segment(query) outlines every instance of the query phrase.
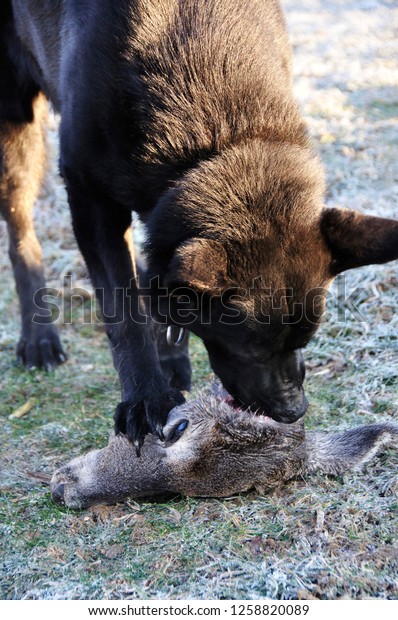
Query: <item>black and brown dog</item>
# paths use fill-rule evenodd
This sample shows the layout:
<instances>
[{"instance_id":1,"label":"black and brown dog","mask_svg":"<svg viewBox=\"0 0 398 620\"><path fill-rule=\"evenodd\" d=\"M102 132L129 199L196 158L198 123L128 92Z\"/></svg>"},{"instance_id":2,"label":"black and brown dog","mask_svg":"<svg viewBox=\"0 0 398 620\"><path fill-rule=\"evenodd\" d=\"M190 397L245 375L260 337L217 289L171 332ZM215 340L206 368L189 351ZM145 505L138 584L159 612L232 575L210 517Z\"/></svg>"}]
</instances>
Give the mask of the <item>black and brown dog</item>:
<instances>
[{"instance_id":1,"label":"black and brown dog","mask_svg":"<svg viewBox=\"0 0 398 620\"><path fill-rule=\"evenodd\" d=\"M189 315L189 329L203 339L213 368L231 395L242 404L264 411L278 421L293 422L305 413L307 405L303 390L304 368L300 352L316 329L321 315L320 291L341 271L371 263L382 263L398 257L398 222L365 216L349 211L323 208L323 170L312 152L304 123L292 95L289 44L278 0L3 0L0 9L0 206L9 226L11 254L22 311L22 337L17 352L27 366L53 366L65 360L54 326L32 323L34 292L44 286L39 244L34 234L30 212L39 188L43 165L43 120L47 99L61 115L61 172L66 184L76 237L96 289L103 292L103 315L113 316L113 294L116 289L125 291L116 319L106 325L116 368L120 376L123 402L116 409L116 430L125 432L138 447L149 430L161 434L169 410L183 399L179 390L189 384L189 372L176 361L171 382L168 362L158 352L151 326L141 321L139 296L128 239L133 210L147 225L148 274L159 278L149 293L166 311L169 323L182 324Z\"/></svg>"}]
</instances>

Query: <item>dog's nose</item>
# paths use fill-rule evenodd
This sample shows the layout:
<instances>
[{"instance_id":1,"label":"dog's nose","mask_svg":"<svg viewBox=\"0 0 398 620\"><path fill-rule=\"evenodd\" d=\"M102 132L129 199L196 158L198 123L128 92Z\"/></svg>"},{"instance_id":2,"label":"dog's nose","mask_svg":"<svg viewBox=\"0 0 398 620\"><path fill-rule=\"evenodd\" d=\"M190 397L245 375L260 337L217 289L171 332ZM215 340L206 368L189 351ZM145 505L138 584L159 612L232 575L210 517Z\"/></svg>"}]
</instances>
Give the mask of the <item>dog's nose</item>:
<instances>
[{"instance_id":1,"label":"dog's nose","mask_svg":"<svg viewBox=\"0 0 398 620\"><path fill-rule=\"evenodd\" d=\"M64 504L64 494L65 484L63 483L59 483L52 491L52 498L55 503Z\"/></svg>"},{"instance_id":2,"label":"dog's nose","mask_svg":"<svg viewBox=\"0 0 398 620\"><path fill-rule=\"evenodd\" d=\"M293 423L302 418L307 411L309 404L307 399L304 394L300 406L292 408L292 407L281 408L277 407L273 407L268 415L278 422L289 424Z\"/></svg>"}]
</instances>

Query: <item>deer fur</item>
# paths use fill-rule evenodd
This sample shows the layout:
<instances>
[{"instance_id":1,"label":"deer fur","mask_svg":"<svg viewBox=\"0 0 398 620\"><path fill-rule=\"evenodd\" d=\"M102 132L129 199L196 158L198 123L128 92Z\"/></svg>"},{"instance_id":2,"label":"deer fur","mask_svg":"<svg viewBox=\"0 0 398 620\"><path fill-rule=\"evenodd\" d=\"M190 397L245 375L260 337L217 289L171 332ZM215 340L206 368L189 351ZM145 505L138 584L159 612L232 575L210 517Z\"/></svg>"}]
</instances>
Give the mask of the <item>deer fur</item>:
<instances>
[{"instance_id":1,"label":"deer fur","mask_svg":"<svg viewBox=\"0 0 398 620\"><path fill-rule=\"evenodd\" d=\"M297 476L318 471L334 475L356 468L371 458L386 443L398 444L398 425L383 423L367 425L341 432L305 432L303 420L290 424L282 424L262 415L256 415L235 409L229 400L213 394L200 394L198 398L173 409L164 428L164 442L154 435L146 436L140 457L124 435L113 435L106 447L76 458L54 473L51 483L53 499L72 508L81 509L100 502L109 504L128 499L168 493L190 496L224 497L254 489L261 495Z\"/></svg>"}]
</instances>

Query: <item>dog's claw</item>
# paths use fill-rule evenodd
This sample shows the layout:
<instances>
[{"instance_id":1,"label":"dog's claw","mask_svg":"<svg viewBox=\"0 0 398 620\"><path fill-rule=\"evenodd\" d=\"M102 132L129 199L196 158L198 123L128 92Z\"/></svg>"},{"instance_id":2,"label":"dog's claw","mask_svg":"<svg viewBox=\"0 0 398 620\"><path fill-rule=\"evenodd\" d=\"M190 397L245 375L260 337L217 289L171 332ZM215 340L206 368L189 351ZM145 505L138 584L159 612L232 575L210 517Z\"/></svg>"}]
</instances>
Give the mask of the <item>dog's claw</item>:
<instances>
[{"instance_id":1,"label":"dog's claw","mask_svg":"<svg viewBox=\"0 0 398 620\"><path fill-rule=\"evenodd\" d=\"M133 444L135 448L136 454L138 458L141 456L141 450L142 442L139 440L134 440Z\"/></svg>"},{"instance_id":2,"label":"dog's claw","mask_svg":"<svg viewBox=\"0 0 398 620\"><path fill-rule=\"evenodd\" d=\"M159 424L156 427L156 433L159 438L161 441L165 441L165 437L163 431L163 426Z\"/></svg>"}]
</instances>

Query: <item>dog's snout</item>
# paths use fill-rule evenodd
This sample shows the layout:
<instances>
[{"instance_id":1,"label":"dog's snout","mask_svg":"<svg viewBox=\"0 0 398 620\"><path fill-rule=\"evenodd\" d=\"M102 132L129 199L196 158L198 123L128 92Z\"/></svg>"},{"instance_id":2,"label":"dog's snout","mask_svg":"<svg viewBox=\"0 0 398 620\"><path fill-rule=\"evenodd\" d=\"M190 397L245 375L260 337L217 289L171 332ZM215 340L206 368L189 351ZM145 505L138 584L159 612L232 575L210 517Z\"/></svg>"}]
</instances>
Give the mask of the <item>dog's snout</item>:
<instances>
[{"instance_id":1,"label":"dog's snout","mask_svg":"<svg viewBox=\"0 0 398 620\"><path fill-rule=\"evenodd\" d=\"M54 502L60 504L64 504L64 496L65 484L61 483L56 486L56 487L52 489L52 498Z\"/></svg>"},{"instance_id":2,"label":"dog's snout","mask_svg":"<svg viewBox=\"0 0 398 620\"><path fill-rule=\"evenodd\" d=\"M309 405L309 403L303 391L298 399L297 397L294 402L287 403L275 401L272 402L268 415L278 422L290 424L295 422L305 415Z\"/></svg>"}]
</instances>

